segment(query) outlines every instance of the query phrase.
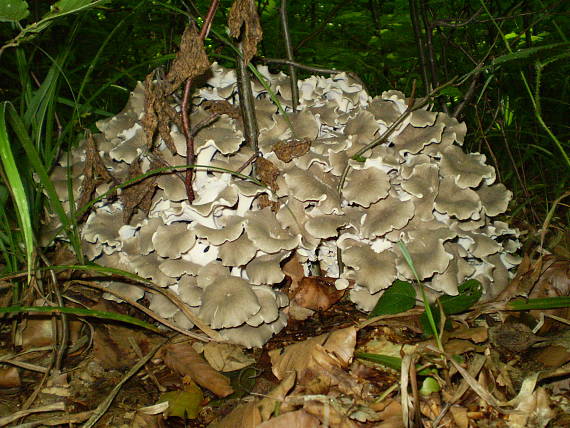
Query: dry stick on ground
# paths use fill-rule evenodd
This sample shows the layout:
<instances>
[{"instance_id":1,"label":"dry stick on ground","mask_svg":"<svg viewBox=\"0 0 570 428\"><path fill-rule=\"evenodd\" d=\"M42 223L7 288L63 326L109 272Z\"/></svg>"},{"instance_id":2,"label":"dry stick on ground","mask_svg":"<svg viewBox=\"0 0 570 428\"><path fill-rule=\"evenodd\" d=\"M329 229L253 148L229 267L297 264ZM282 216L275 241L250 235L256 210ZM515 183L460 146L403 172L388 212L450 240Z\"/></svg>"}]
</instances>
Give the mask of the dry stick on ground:
<instances>
[{"instance_id":1,"label":"dry stick on ground","mask_svg":"<svg viewBox=\"0 0 570 428\"><path fill-rule=\"evenodd\" d=\"M203 336L181 328L157 315L152 311L144 306L113 290L111 290L103 286L90 281L80 280L72 280L67 283L70 284L77 284L101 290L117 297L143 312L150 317L164 325L180 333L193 338L206 342L211 340L207 337ZM197 317L192 314L191 322ZM180 305L176 305L181 309ZM201 320L197 320L200 324ZM210 330L208 326L207 330Z\"/></svg>"},{"instance_id":2,"label":"dry stick on ground","mask_svg":"<svg viewBox=\"0 0 570 428\"><path fill-rule=\"evenodd\" d=\"M292 44L291 43L291 38L288 26L287 11L287 0L281 0L280 13L280 17L284 40L287 59L292 62L294 60ZM296 112L299 99L299 95L297 83L297 75L295 67L289 63L289 71L293 111Z\"/></svg>"},{"instance_id":3,"label":"dry stick on ground","mask_svg":"<svg viewBox=\"0 0 570 428\"><path fill-rule=\"evenodd\" d=\"M189 110L191 86L192 86L192 80L190 77L186 82L184 90L184 94L180 113L182 121L182 126L186 141L187 153L187 164L191 165L195 164L194 141L193 135L190 130L189 116L190 112ZM199 36L201 41L202 41L206 38L212 23L218 4L218 0L212 0ZM191 167L186 170L185 185L189 204L192 203L195 197L192 186L193 170Z\"/></svg>"},{"instance_id":4,"label":"dry stick on ground","mask_svg":"<svg viewBox=\"0 0 570 428\"><path fill-rule=\"evenodd\" d=\"M11 415L0 418L0 427L7 425L16 420L20 418L25 417L31 414L48 412L59 411L65 411L65 403L59 402L39 407L34 409L17 411Z\"/></svg>"}]
</instances>

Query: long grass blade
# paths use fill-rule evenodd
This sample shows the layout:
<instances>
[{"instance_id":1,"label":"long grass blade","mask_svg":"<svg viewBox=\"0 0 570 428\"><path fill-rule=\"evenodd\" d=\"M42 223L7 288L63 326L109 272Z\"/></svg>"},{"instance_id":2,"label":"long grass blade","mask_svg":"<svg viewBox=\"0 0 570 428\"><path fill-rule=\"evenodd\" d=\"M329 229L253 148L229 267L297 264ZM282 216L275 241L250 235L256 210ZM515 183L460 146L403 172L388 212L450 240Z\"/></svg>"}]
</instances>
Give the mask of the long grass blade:
<instances>
[{"instance_id":1,"label":"long grass blade","mask_svg":"<svg viewBox=\"0 0 570 428\"><path fill-rule=\"evenodd\" d=\"M4 177L11 192L21 230L24 238L28 281L30 280L33 263L34 237L30 216L29 204L22 180L20 175L12 152L6 124L6 112L9 102L3 102L0 106L0 159L3 167Z\"/></svg>"}]
</instances>

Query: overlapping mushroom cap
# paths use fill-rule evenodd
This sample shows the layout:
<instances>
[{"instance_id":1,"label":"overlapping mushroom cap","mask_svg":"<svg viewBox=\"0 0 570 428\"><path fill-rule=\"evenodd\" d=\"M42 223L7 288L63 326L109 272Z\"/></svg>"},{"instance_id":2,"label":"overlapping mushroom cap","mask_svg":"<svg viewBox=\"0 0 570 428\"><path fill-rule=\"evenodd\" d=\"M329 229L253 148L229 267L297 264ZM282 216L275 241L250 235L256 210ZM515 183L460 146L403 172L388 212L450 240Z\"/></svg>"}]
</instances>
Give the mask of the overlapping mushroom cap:
<instances>
[{"instance_id":1,"label":"overlapping mushroom cap","mask_svg":"<svg viewBox=\"0 0 570 428\"><path fill-rule=\"evenodd\" d=\"M482 154L466 154L461 148L466 131L465 125L444 114L421 109L408 116L382 145L373 148L356 161L351 157L389 128L406 109L408 102L400 92L390 91L372 99L355 80L343 73L329 78L314 76L299 82L300 100L298 111L292 113L289 77L259 68L288 116L282 115L262 84L253 83L261 156L256 169L267 187L261 187L229 173L203 169L195 172L194 187L197 197L191 204L187 201L183 181L175 174L160 175L147 213L137 210L126 225L122 220L123 202L108 198L96 204L82 231L89 258L106 265L119 265L176 292L195 314L230 341L248 346L260 346L286 325L287 297L276 288L285 278L280 266L293 252L306 265L318 263L325 275L355 282L349 296L362 310L370 310L382 292L397 279L414 279L396 244L401 240L408 249L421 280L437 293L456 294L458 284L472 277L482 282L488 295L499 293L519 259L513 254L518 248L517 231L491 218L504 212L512 195L502 184L495 183L495 172ZM115 117L97 124L103 133L95 137L101 161L116 180L125 180L130 163L138 161L144 174L153 160L142 142L143 87L138 85L126 109ZM244 143L240 121L225 114L195 135L196 163L236 171L253 153ZM205 102L233 102L237 97L235 73L214 64L208 86L195 91L192 124L206 118ZM162 297L148 294L152 310L185 328L192 327L177 308ZM179 131L174 125L171 132L177 152L173 153L158 140L159 154L172 165L184 164L187 149ZM85 160L81 146L72 155L73 191L79 196L83 180L81 168ZM66 168L63 164L53 172L58 182L64 181ZM340 274L337 259L338 248L345 268ZM67 202L67 185L57 192ZM341 187L341 176L348 164L349 170ZM109 186L100 185L95 194L102 194ZM250 165L242 173L251 173Z\"/></svg>"}]
</instances>

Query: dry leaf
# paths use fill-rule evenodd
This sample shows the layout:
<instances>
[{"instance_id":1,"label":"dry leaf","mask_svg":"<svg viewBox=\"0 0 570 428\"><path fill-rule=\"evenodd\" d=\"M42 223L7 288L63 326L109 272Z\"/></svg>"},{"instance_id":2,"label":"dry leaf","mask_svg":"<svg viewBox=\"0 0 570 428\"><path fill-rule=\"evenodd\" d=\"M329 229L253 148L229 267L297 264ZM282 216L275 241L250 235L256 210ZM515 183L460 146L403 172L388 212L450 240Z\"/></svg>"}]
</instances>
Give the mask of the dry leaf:
<instances>
[{"instance_id":1,"label":"dry leaf","mask_svg":"<svg viewBox=\"0 0 570 428\"><path fill-rule=\"evenodd\" d=\"M300 280L298 287L293 294L292 299L297 304L302 307L318 311L323 311L328 309L334 304L340 300L344 294L345 290L337 290L335 286L336 278L320 277L305 277Z\"/></svg>"},{"instance_id":2,"label":"dry leaf","mask_svg":"<svg viewBox=\"0 0 570 428\"><path fill-rule=\"evenodd\" d=\"M7 367L0 367L0 389L16 388L21 386L21 381L19 376L19 372L17 367L9 366Z\"/></svg>"},{"instance_id":3,"label":"dry leaf","mask_svg":"<svg viewBox=\"0 0 570 428\"><path fill-rule=\"evenodd\" d=\"M273 413L280 405L284 400L288 393L294 386L296 378L295 372L291 373L276 387L264 398L259 402L258 407L263 420L266 421L270 418Z\"/></svg>"},{"instance_id":4,"label":"dry leaf","mask_svg":"<svg viewBox=\"0 0 570 428\"><path fill-rule=\"evenodd\" d=\"M255 359L249 356L245 355L242 348L237 345L213 342L209 342L203 346L203 351L204 357L211 366L216 370L222 372L227 372L239 370L255 363Z\"/></svg>"},{"instance_id":5,"label":"dry leaf","mask_svg":"<svg viewBox=\"0 0 570 428\"><path fill-rule=\"evenodd\" d=\"M308 339L303 342L291 345L282 350L277 349L269 352L271 360L273 373L277 378L281 380L290 372L295 371L300 377L307 368L316 371L320 369L328 369L334 367L339 368L346 367L352 358L356 342L356 328L350 327Z\"/></svg>"},{"instance_id":6,"label":"dry leaf","mask_svg":"<svg viewBox=\"0 0 570 428\"><path fill-rule=\"evenodd\" d=\"M274 191L278 190L278 185L277 187L276 181L280 174L279 169L270 161L262 157L257 157L255 162L256 162L258 176L261 182Z\"/></svg>"},{"instance_id":7,"label":"dry leaf","mask_svg":"<svg viewBox=\"0 0 570 428\"><path fill-rule=\"evenodd\" d=\"M156 189L156 177L148 177L123 189L120 195L120 198L123 204L123 220L127 225L136 209L140 209L147 214L151 207L152 199ZM136 160L129 166L127 180L130 180L143 174L140 165L140 160ZM157 165L151 164L151 168L157 168Z\"/></svg>"},{"instance_id":8,"label":"dry leaf","mask_svg":"<svg viewBox=\"0 0 570 428\"><path fill-rule=\"evenodd\" d=\"M311 144L310 140L307 138L302 139L295 139L284 141L280 141L274 144L273 150L278 159L286 163L288 163L295 158L297 158L305 154L309 151Z\"/></svg>"},{"instance_id":9,"label":"dry leaf","mask_svg":"<svg viewBox=\"0 0 570 428\"><path fill-rule=\"evenodd\" d=\"M205 51L203 42L193 23L186 27L182 36L179 50L166 77L166 79L170 82L170 86L166 93L170 94L177 90L187 79L192 79L204 73L210 66L209 60Z\"/></svg>"},{"instance_id":10,"label":"dry leaf","mask_svg":"<svg viewBox=\"0 0 570 428\"><path fill-rule=\"evenodd\" d=\"M230 30L230 35L235 38L241 38L245 63L249 63L251 59L255 54L257 49L256 46L262 38L262 30L255 2L252 0L235 0L231 7L228 18L228 26ZM241 27L245 27L243 33Z\"/></svg>"},{"instance_id":11,"label":"dry leaf","mask_svg":"<svg viewBox=\"0 0 570 428\"><path fill-rule=\"evenodd\" d=\"M231 104L226 100L207 100L200 105L204 110L212 114L220 115L225 114L234 119L237 120L241 119L241 115L239 107L235 106Z\"/></svg>"},{"instance_id":12,"label":"dry leaf","mask_svg":"<svg viewBox=\"0 0 570 428\"><path fill-rule=\"evenodd\" d=\"M465 327L454 330L449 333L449 338L467 339L472 341L476 343L481 343L487 341L488 337L488 329L485 327L473 327L471 328Z\"/></svg>"},{"instance_id":13,"label":"dry leaf","mask_svg":"<svg viewBox=\"0 0 570 428\"><path fill-rule=\"evenodd\" d=\"M259 400L255 400L239 406L232 411L232 412L222 419L209 425L208 428L256 428L262 421L260 412L257 406Z\"/></svg>"},{"instance_id":14,"label":"dry leaf","mask_svg":"<svg viewBox=\"0 0 570 428\"><path fill-rule=\"evenodd\" d=\"M225 397L233 393L229 378L226 377L215 370L193 349L190 343L184 342L185 343L170 344L164 347L161 351L162 358L167 366L184 376L188 376L199 385L210 390L219 397Z\"/></svg>"},{"instance_id":15,"label":"dry leaf","mask_svg":"<svg viewBox=\"0 0 570 428\"><path fill-rule=\"evenodd\" d=\"M550 402L549 395L543 387L539 387L533 392L524 397L515 409L518 413L508 415L508 426L511 428L538 427L544 427L548 426L549 421L556 416L556 412L550 408Z\"/></svg>"},{"instance_id":16,"label":"dry leaf","mask_svg":"<svg viewBox=\"0 0 570 428\"><path fill-rule=\"evenodd\" d=\"M333 427L352 428L357 428L358 426L355 422L351 421L348 416L337 409L336 406L332 406L329 402L325 402L314 400L309 400L304 405L304 410L310 414L315 416L322 422L326 422L327 426Z\"/></svg>"},{"instance_id":17,"label":"dry leaf","mask_svg":"<svg viewBox=\"0 0 570 428\"><path fill-rule=\"evenodd\" d=\"M260 424L256 428L310 428L320 427L321 425L319 419L303 410L299 410L297 411L289 412L276 417Z\"/></svg>"},{"instance_id":18,"label":"dry leaf","mask_svg":"<svg viewBox=\"0 0 570 428\"><path fill-rule=\"evenodd\" d=\"M95 141L91 133L88 131L85 146L85 161L83 171L84 179L82 183L82 191L79 199L77 203L77 207L82 207L88 203L91 199L96 187L100 184L106 182L111 182L115 183L115 181L108 171L101 158L97 149Z\"/></svg>"}]
</instances>

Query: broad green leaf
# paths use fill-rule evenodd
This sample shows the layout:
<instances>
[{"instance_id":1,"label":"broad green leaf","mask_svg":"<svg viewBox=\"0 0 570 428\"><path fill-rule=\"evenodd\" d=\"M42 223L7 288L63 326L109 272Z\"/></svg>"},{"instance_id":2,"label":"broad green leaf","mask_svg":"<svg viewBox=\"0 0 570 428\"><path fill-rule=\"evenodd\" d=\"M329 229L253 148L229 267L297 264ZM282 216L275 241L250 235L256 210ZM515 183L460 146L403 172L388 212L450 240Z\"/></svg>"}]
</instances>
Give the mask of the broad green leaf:
<instances>
[{"instance_id":1,"label":"broad green leaf","mask_svg":"<svg viewBox=\"0 0 570 428\"><path fill-rule=\"evenodd\" d=\"M436 325L440 325L440 304L445 315L451 315L461 313L466 311L474 305L482 296L482 286L480 282L474 279L471 279L461 284L458 288L459 294L455 296L444 295L438 299L439 304L435 303L430 305L431 312ZM429 336L432 334L432 323L428 320L427 311L420 317L420 322L425 334Z\"/></svg>"},{"instance_id":2,"label":"broad green leaf","mask_svg":"<svg viewBox=\"0 0 570 428\"><path fill-rule=\"evenodd\" d=\"M455 296L450 296L446 295L441 297L439 300L443 307L444 313L448 315L461 313L467 310L475 304L482 296L482 284L477 280L471 279L461 284L458 288L459 294Z\"/></svg>"},{"instance_id":3,"label":"broad green leaf","mask_svg":"<svg viewBox=\"0 0 570 428\"><path fill-rule=\"evenodd\" d=\"M160 395L159 402L168 401L169 406L165 413L169 416L173 416L188 419L195 419L198 415L201 408L200 404L204 399L202 391L196 384L193 383L185 386L186 390L170 391Z\"/></svg>"},{"instance_id":4,"label":"broad green leaf","mask_svg":"<svg viewBox=\"0 0 570 428\"><path fill-rule=\"evenodd\" d=\"M6 180L12 195L16 208L18 220L24 237L24 243L26 254L28 277L30 279L34 246L33 244L34 240L30 216L30 211L27 197L20 174L11 149L11 144L8 136L6 124L6 110L9 105L8 101L0 104L0 159Z\"/></svg>"},{"instance_id":5,"label":"broad green leaf","mask_svg":"<svg viewBox=\"0 0 570 428\"><path fill-rule=\"evenodd\" d=\"M0 3L0 22L10 22L19 21L25 18L29 15L28 5L26 1L22 0L2 0Z\"/></svg>"},{"instance_id":6,"label":"broad green leaf","mask_svg":"<svg viewBox=\"0 0 570 428\"><path fill-rule=\"evenodd\" d=\"M397 279L381 296L369 316L370 318L381 315L401 313L414 307L416 303L416 294L415 290L411 284Z\"/></svg>"}]
</instances>

